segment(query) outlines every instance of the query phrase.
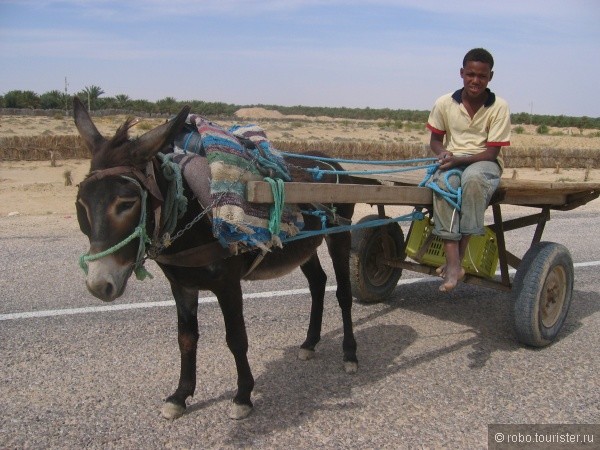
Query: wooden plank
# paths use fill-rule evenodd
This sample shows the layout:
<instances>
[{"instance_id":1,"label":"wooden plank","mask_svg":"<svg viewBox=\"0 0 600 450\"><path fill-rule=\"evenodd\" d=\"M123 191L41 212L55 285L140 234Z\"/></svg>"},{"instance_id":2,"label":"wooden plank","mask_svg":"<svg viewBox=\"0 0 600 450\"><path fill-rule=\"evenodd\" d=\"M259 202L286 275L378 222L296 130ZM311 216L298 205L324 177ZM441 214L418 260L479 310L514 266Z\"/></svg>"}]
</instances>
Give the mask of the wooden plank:
<instances>
[{"instance_id":1,"label":"wooden plank","mask_svg":"<svg viewBox=\"0 0 600 450\"><path fill-rule=\"evenodd\" d=\"M545 194L549 191L565 193L571 193L600 190L600 183L594 182L560 182L542 181L519 179L501 178L500 189L506 189L507 192L520 191L526 191L532 195ZM378 181L383 181L405 185L418 185L425 177L425 170L411 170L413 171L383 174L378 174L352 175L356 177ZM342 163L345 170L362 170L369 171L376 170L397 169L401 166L378 166L359 164Z\"/></svg>"},{"instance_id":2,"label":"wooden plank","mask_svg":"<svg viewBox=\"0 0 600 450\"><path fill-rule=\"evenodd\" d=\"M598 197L600 190L600 183L594 182L553 182L519 179L515 180L502 177L499 188L502 199L499 203L526 206L548 206L558 209L570 209L575 208ZM422 181L425 175L425 170L412 170L414 171L383 174L356 174L352 176L398 186L416 186ZM360 170L371 171L375 169L380 170L399 168L392 166L376 166L360 164L350 164L346 163L342 166L347 170Z\"/></svg>"},{"instance_id":3,"label":"wooden plank","mask_svg":"<svg viewBox=\"0 0 600 450\"><path fill-rule=\"evenodd\" d=\"M285 202L290 204L305 203L357 203L399 205L428 205L432 203L432 191L427 188L412 186L355 185L351 184L305 183L287 182L285 186ZM247 183L247 200L256 203L273 203L273 198L271 187L267 182L254 181Z\"/></svg>"},{"instance_id":4,"label":"wooden plank","mask_svg":"<svg viewBox=\"0 0 600 450\"><path fill-rule=\"evenodd\" d=\"M500 203L503 204L508 204L526 206L538 206L542 205L551 206L561 206L567 204L567 194L559 192L554 193L550 191L546 192L541 192L536 195L532 195L526 192L511 191L513 192L507 192L504 198Z\"/></svg>"},{"instance_id":5,"label":"wooden plank","mask_svg":"<svg viewBox=\"0 0 600 450\"><path fill-rule=\"evenodd\" d=\"M285 182L285 201L290 204L305 203L358 203L392 205L427 206L432 205L432 193L430 189L416 186L384 185L368 185ZM506 192L500 203L525 206L543 206L564 207L570 203L568 194L560 190L547 189L546 191L511 190ZM270 184L260 181L254 181L247 184L247 200L256 203L273 203L273 197ZM590 200L598 196L589 196ZM576 204L585 204L585 200Z\"/></svg>"},{"instance_id":6,"label":"wooden plank","mask_svg":"<svg viewBox=\"0 0 600 450\"><path fill-rule=\"evenodd\" d=\"M501 179L500 188L509 191L525 191L533 195L539 193L543 194L549 191L561 193L570 193L592 191L600 189L600 183L586 182L553 182L526 180L515 180L503 178Z\"/></svg>"}]
</instances>

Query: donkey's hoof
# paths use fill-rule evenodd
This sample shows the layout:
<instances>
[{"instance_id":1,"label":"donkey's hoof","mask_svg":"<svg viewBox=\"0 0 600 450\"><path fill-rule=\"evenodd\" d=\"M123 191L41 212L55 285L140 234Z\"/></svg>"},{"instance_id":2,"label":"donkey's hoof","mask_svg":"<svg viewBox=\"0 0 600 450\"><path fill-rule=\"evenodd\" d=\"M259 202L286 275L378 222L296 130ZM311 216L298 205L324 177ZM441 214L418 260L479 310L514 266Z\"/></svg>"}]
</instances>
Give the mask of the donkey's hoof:
<instances>
[{"instance_id":1,"label":"donkey's hoof","mask_svg":"<svg viewBox=\"0 0 600 450\"><path fill-rule=\"evenodd\" d=\"M162 417L169 420L173 420L178 418L182 416L185 412L185 408L181 406L174 403L169 402L165 402L161 409L161 413Z\"/></svg>"},{"instance_id":2,"label":"donkey's hoof","mask_svg":"<svg viewBox=\"0 0 600 450\"><path fill-rule=\"evenodd\" d=\"M245 418L249 416L253 409L250 405L244 404L238 404L232 401L229 413L229 418L236 420L240 420Z\"/></svg>"},{"instance_id":3,"label":"donkey's hoof","mask_svg":"<svg viewBox=\"0 0 600 450\"><path fill-rule=\"evenodd\" d=\"M300 348L300 349L298 353L298 359L305 361L313 359L315 354L315 351L310 349Z\"/></svg>"},{"instance_id":4,"label":"donkey's hoof","mask_svg":"<svg viewBox=\"0 0 600 450\"><path fill-rule=\"evenodd\" d=\"M357 372L358 370L358 363L355 361L345 361L344 364L344 368L345 372L349 374L353 374Z\"/></svg>"}]
</instances>

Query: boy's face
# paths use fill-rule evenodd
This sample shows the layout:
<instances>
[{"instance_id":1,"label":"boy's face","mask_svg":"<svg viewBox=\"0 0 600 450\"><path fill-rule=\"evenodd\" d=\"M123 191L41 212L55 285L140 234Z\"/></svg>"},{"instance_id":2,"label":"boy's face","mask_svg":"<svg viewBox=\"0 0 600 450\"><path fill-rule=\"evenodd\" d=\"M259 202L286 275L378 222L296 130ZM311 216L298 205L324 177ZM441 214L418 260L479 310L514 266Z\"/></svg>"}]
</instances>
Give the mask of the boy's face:
<instances>
[{"instance_id":1,"label":"boy's face","mask_svg":"<svg viewBox=\"0 0 600 450\"><path fill-rule=\"evenodd\" d=\"M476 61L468 61L464 67L460 69L460 75L463 80L464 88L463 94L471 98L476 99L486 94L485 90L488 84L491 80L493 76L493 70L492 72L489 65L490 64Z\"/></svg>"}]
</instances>

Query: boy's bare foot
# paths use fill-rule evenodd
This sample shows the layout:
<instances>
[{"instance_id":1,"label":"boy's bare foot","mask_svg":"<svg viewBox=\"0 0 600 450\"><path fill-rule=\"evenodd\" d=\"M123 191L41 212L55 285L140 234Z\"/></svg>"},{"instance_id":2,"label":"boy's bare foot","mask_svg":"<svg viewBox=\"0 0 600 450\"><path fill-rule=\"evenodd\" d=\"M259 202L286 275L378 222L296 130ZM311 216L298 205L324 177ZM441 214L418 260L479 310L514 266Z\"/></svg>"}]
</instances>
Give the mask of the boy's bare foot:
<instances>
[{"instance_id":1,"label":"boy's bare foot","mask_svg":"<svg viewBox=\"0 0 600 450\"><path fill-rule=\"evenodd\" d=\"M446 269L446 264L443 264L443 265L437 268L436 270L436 274L443 278L445 277Z\"/></svg>"},{"instance_id":2,"label":"boy's bare foot","mask_svg":"<svg viewBox=\"0 0 600 450\"><path fill-rule=\"evenodd\" d=\"M446 270L444 277L444 283L440 284L439 290L442 292L448 292L454 289L460 280L461 281L465 276L465 271L461 266L460 269L457 271Z\"/></svg>"}]
</instances>

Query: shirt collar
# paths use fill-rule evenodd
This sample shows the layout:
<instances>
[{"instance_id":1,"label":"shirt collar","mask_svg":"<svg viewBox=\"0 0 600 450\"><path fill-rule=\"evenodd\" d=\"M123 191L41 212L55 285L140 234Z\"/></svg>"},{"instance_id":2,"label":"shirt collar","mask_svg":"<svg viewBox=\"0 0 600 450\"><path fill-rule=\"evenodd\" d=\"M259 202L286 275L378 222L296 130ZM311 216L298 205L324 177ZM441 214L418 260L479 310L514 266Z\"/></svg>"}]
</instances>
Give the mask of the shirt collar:
<instances>
[{"instance_id":1,"label":"shirt collar","mask_svg":"<svg viewBox=\"0 0 600 450\"><path fill-rule=\"evenodd\" d=\"M486 88L487 96L487 98L483 106L488 107L494 104L496 97L494 93L488 88ZM458 103L462 103L462 93L464 89L465 88L460 88L462 89L457 90L452 94L452 98Z\"/></svg>"}]
</instances>

